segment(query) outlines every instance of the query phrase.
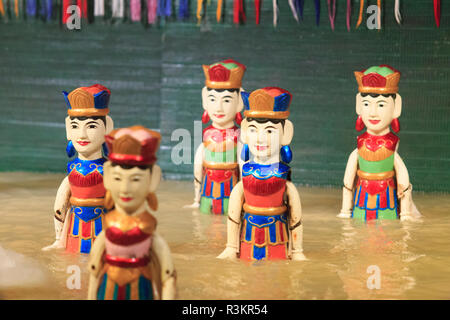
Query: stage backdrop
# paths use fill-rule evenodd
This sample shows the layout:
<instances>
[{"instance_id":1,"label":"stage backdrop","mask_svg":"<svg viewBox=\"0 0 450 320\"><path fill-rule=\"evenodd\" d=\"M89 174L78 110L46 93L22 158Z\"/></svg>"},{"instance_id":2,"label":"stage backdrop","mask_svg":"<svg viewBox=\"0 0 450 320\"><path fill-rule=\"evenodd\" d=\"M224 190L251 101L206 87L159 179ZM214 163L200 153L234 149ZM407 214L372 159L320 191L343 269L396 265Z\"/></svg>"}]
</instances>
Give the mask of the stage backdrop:
<instances>
[{"instance_id":1,"label":"stage backdrop","mask_svg":"<svg viewBox=\"0 0 450 320\"><path fill-rule=\"evenodd\" d=\"M194 121L202 119L201 91L204 81L201 65L232 57L248 67L243 81L245 89L250 91L266 86L277 86L288 89L293 95L290 119L295 123L295 134L291 146L293 150L293 179L295 183L305 185L341 186L348 154L356 147L355 115L355 95L357 88L353 71L380 64L389 64L401 71L400 92L403 98L399 152L407 165L415 190L450 192L450 121L450 7L443 3L440 29L435 27L432 0L402 1L403 25L397 25L394 18L393 1L383 1L383 28L379 31L367 29L365 18L359 29L355 30L360 1L353 1L352 30L348 33L345 23L345 4L340 0L337 8L335 32L331 30L327 14L326 1L321 1L320 25L316 27L313 1L305 1L303 22L296 23L286 1L279 1L279 19L277 28L272 27L272 1L263 1L261 23L255 26L253 1L246 0L247 24L240 26L233 25L231 1L227 2L224 24L217 24L215 20L216 1L212 0L202 24L198 26L195 16L196 2L191 1L191 18L186 22L179 22L174 18L162 25L145 28L140 24L121 23L113 25L96 22L90 25L83 24L81 31L65 31L58 24L35 21L0 23L0 171L64 172L66 163L64 119L66 108L61 90L71 91L77 87L100 83L111 89L110 111L117 127L139 124L162 131L163 139L158 158L165 177L171 179L192 179L192 164L176 165L171 161L171 151L178 141L171 141L172 132L178 128L185 128L194 134Z\"/></svg>"}]
</instances>

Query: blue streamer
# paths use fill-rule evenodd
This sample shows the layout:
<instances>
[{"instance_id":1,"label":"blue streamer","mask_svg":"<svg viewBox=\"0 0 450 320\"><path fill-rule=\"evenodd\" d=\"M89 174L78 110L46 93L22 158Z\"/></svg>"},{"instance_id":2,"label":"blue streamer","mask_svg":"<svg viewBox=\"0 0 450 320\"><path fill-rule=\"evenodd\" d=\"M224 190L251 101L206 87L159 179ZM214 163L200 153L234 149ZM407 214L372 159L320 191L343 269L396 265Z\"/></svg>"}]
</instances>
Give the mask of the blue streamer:
<instances>
[{"instance_id":1,"label":"blue streamer","mask_svg":"<svg viewBox=\"0 0 450 320\"><path fill-rule=\"evenodd\" d=\"M50 21L52 17L52 13L53 5L52 0L43 0L41 3L39 12L40 16L44 18L45 20Z\"/></svg>"},{"instance_id":2,"label":"blue streamer","mask_svg":"<svg viewBox=\"0 0 450 320\"><path fill-rule=\"evenodd\" d=\"M27 0L26 3L26 12L28 16L30 16L35 17L37 13L37 0Z\"/></svg>"},{"instance_id":3,"label":"blue streamer","mask_svg":"<svg viewBox=\"0 0 450 320\"><path fill-rule=\"evenodd\" d=\"M316 17L316 24L319 25L320 17L320 0L315 0Z\"/></svg>"},{"instance_id":4,"label":"blue streamer","mask_svg":"<svg viewBox=\"0 0 450 320\"><path fill-rule=\"evenodd\" d=\"M179 19L184 19L189 18L189 0L179 0L179 10L178 15Z\"/></svg>"},{"instance_id":5,"label":"blue streamer","mask_svg":"<svg viewBox=\"0 0 450 320\"><path fill-rule=\"evenodd\" d=\"M302 20L303 20L303 14L304 0L297 0L296 3L296 5L297 11Z\"/></svg>"},{"instance_id":6,"label":"blue streamer","mask_svg":"<svg viewBox=\"0 0 450 320\"><path fill-rule=\"evenodd\" d=\"M162 17L162 16L169 17L172 15L172 4L171 0L158 0L157 15L157 16Z\"/></svg>"}]
</instances>

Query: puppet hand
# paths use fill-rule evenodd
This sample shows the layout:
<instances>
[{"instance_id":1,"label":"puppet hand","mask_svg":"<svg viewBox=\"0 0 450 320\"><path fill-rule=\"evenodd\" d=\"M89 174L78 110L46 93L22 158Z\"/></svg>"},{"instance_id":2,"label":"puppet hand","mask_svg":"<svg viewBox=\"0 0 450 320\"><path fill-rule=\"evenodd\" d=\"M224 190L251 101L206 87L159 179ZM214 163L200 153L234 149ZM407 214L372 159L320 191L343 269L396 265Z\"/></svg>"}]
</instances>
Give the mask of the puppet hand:
<instances>
[{"instance_id":1,"label":"puppet hand","mask_svg":"<svg viewBox=\"0 0 450 320\"><path fill-rule=\"evenodd\" d=\"M302 252L296 252L292 253L292 260L297 261L304 261L308 260L304 255Z\"/></svg>"},{"instance_id":2,"label":"puppet hand","mask_svg":"<svg viewBox=\"0 0 450 320\"><path fill-rule=\"evenodd\" d=\"M336 216L339 218L351 218L351 212L348 212L342 211Z\"/></svg>"},{"instance_id":3,"label":"puppet hand","mask_svg":"<svg viewBox=\"0 0 450 320\"><path fill-rule=\"evenodd\" d=\"M199 202L193 202L192 204L188 205L184 205L183 208L191 209L194 208L199 208L200 206Z\"/></svg>"},{"instance_id":4,"label":"puppet hand","mask_svg":"<svg viewBox=\"0 0 450 320\"><path fill-rule=\"evenodd\" d=\"M43 248L42 247L42 251L48 251L52 249L54 249L63 248L64 246L62 245L60 240L58 238L54 243L50 245Z\"/></svg>"},{"instance_id":5,"label":"puppet hand","mask_svg":"<svg viewBox=\"0 0 450 320\"><path fill-rule=\"evenodd\" d=\"M219 259L228 259L232 260L237 259L237 253L235 248L230 247L226 247L224 251L218 256L216 257Z\"/></svg>"}]
</instances>

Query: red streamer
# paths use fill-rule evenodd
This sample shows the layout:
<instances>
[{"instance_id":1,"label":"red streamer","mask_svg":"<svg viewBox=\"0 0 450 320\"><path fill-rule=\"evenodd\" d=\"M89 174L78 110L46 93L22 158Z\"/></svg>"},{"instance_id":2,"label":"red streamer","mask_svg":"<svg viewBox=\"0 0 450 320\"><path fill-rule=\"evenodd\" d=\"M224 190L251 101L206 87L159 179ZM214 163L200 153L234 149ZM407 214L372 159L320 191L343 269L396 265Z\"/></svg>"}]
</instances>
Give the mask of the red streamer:
<instances>
[{"instance_id":1,"label":"red streamer","mask_svg":"<svg viewBox=\"0 0 450 320\"><path fill-rule=\"evenodd\" d=\"M243 0L234 0L233 15L233 21L235 24L239 24L242 20L244 23L246 19L244 9Z\"/></svg>"},{"instance_id":2,"label":"red streamer","mask_svg":"<svg viewBox=\"0 0 450 320\"><path fill-rule=\"evenodd\" d=\"M434 0L434 15L436 24L438 28L440 27L440 23L441 9L441 1L439 0Z\"/></svg>"},{"instance_id":3,"label":"red streamer","mask_svg":"<svg viewBox=\"0 0 450 320\"><path fill-rule=\"evenodd\" d=\"M261 4L261 0L256 0L254 1L255 11L255 16L256 24L260 24L260 16Z\"/></svg>"}]
</instances>

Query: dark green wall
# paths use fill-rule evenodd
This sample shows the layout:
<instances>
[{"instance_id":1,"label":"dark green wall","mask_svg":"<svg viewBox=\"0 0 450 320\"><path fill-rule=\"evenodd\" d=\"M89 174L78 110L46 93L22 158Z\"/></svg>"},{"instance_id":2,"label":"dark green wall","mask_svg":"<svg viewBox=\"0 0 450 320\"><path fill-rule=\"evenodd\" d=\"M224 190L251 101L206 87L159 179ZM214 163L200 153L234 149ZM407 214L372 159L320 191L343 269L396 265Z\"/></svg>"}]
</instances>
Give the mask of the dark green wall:
<instances>
[{"instance_id":1,"label":"dark green wall","mask_svg":"<svg viewBox=\"0 0 450 320\"><path fill-rule=\"evenodd\" d=\"M384 1L383 29L379 31L368 30L364 24L355 31L359 1L354 1L351 33L346 31L344 2L339 1L334 33L330 28L326 11L326 1L321 1L322 12L320 26L315 26L313 1L305 1L305 20L297 25L286 1L279 1L279 26L273 29L271 1L263 1L261 25L254 25L253 1L246 1L248 23L238 27L232 24L232 8L229 0L224 24L215 23L215 1L213 0L202 27L198 27L194 18L187 22L169 21L158 27L143 28L140 24L107 25L102 24L84 25L79 33L61 30L57 23L44 24L40 20L0 24L0 171L27 170L61 172L66 168L64 119L66 110L61 91L99 82L112 89L110 108L117 128L139 123L161 131L163 135L162 149L159 153L160 163L167 178L191 179L192 165L173 165L170 160L171 148L177 143L170 140L172 130L183 127L193 132L193 120L200 120L202 112L200 92L204 81L201 65L227 58L234 58L248 67L244 80L244 89L251 90L266 86L279 86L292 91L291 118L295 125L295 135L291 146L294 153L293 178L296 183L307 185L341 185L347 158L356 145L355 116L355 95L357 88L352 71L378 64L389 64L401 71L400 93L403 98L399 152L408 167L415 190L450 192L450 127L448 119L450 114L450 9L444 3L440 30L435 27L431 0L402 1L403 26L396 25L393 13L393 1ZM195 10L196 4L191 0L191 11Z\"/></svg>"}]
</instances>

